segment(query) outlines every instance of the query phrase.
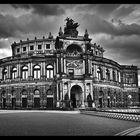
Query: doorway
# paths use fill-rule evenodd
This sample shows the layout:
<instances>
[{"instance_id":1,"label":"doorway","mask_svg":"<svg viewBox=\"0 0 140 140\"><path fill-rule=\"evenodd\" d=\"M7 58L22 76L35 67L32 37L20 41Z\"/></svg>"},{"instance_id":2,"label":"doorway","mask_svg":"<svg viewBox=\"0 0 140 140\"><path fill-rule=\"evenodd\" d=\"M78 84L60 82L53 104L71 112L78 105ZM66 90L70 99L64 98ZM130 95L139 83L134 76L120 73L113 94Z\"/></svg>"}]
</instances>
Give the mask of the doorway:
<instances>
[{"instance_id":1,"label":"doorway","mask_svg":"<svg viewBox=\"0 0 140 140\"><path fill-rule=\"evenodd\" d=\"M99 98L99 106L101 109L103 104L102 103L102 98Z\"/></svg>"},{"instance_id":2,"label":"doorway","mask_svg":"<svg viewBox=\"0 0 140 140\"><path fill-rule=\"evenodd\" d=\"M15 108L16 106L16 98L12 98L12 108Z\"/></svg>"},{"instance_id":3,"label":"doorway","mask_svg":"<svg viewBox=\"0 0 140 140\"><path fill-rule=\"evenodd\" d=\"M2 105L4 109L6 106L6 98L3 98L3 100Z\"/></svg>"},{"instance_id":4,"label":"doorway","mask_svg":"<svg viewBox=\"0 0 140 140\"><path fill-rule=\"evenodd\" d=\"M22 106L23 108L27 108L27 98L22 98Z\"/></svg>"},{"instance_id":5,"label":"doorway","mask_svg":"<svg viewBox=\"0 0 140 140\"><path fill-rule=\"evenodd\" d=\"M74 85L71 89L70 96L71 104L73 108L77 108L81 106L82 100L82 88L78 85Z\"/></svg>"},{"instance_id":6,"label":"doorway","mask_svg":"<svg viewBox=\"0 0 140 140\"><path fill-rule=\"evenodd\" d=\"M34 98L34 108L40 108L40 98L36 98L38 97Z\"/></svg>"},{"instance_id":7,"label":"doorway","mask_svg":"<svg viewBox=\"0 0 140 140\"><path fill-rule=\"evenodd\" d=\"M47 108L53 108L53 98L51 97L47 97Z\"/></svg>"}]
</instances>

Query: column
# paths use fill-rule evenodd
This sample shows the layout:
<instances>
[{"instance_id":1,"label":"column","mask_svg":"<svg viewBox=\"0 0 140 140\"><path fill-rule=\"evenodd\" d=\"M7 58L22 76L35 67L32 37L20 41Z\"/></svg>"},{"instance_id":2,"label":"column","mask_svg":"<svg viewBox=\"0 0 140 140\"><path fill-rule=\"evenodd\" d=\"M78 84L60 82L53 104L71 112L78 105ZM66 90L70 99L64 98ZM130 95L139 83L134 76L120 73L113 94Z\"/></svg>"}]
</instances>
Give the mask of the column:
<instances>
[{"instance_id":1,"label":"column","mask_svg":"<svg viewBox=\"0 0 140 140\"><path fill-rule=\"evenodd\" d=\"M83 74L85 74L85 60L83 60Z\"/></svg>"},{"instance_id":2,"label":"column","mask_svg":"<svg viewBox=\"0 0 140 140\"><path fill-rule=\"evenodd\" d=\"M43 62L43 74L45 77L46 73L46 69L45 62Z\"/></svg>"},{"instance_id":3,"label":"column","mask_svg":"<svg viewBox=\"0 0 140 140\"><path fill-rule=\"evenodd\" d=\"M97 65L95 63L94 68L94 77L98 78L97 77Z\"/></svg>"},{"instance_id":4,"label":"column","mask_svg":"<svg viewBox=\"0 0 140 140\"><path fill-rule=\"evenodd\" d=\"M64 57L64 73L66 73L66 59Z\"/></svg>"},{"instance_id":5,"label":"column","mask_svg":"<svg viewBox=\"0 0 140 140\"><path fill-rule=\"evenodd\" d=\"M7 68L7 73L8 71L7 75L7 78L10 79L11 77L11 67L10 64Z\"/></svg>"},{"instance_id":6,"label":"column","mask_svg":"<svg viewBox=\"0 0 140 140\"><path fill-rule=\"evenodd\" d=\"M28 76L31 81L32 78L32 73L33 75L32 66L32 62L29 62L28 65Z\"/></svg>"},{"instance_id":7,"label":"column","mask_svg":"<svg viewBox=\"0 0 140 140\"><path fill-rule=\"evenodd\" d=\"M56 62L54 62L54 75L56 75ZM44 72L45 72L45 71L44 70Z\"/></svg>"},{"instance_id":8,"label":"column","mask_svg":"<svg viewBox=\"0 0 140 140\"><path fill-rule=\"evenodd\" d=\"M91 68L90 63L90 59L88 59L88 73L91 74Z\"/></svg>"},{"instance_id":9,"label":"column","mask_svg":"<svg viewBox=\"0 0 140 140\"><path fill-rule=\"evenodd\" d=\"M90 93L93 101L93 86L91 81L90 86Z\"/></svg>"},{"instance_id":10,"label":"column","mask_svg":"<svg viewBox=\"0 0 140 140\"><path fill-rule=\"evenodd\" d=\"M112 69L109 69L110 73L110 80L113 80L113 75L112 77L113 73L112 75Z\"/></svg>"},{"instance_id":11,"label":"column","mask_svg":"<svg viewBox=\"0 0 140 140\"><path fill-rule=\"evenodd\" d=\"M21 75L21 71L20 64L21 63L17 64L17 78L19 78L20 80Z\"/></svg>"},{"instance_id":12,"label":"column","mask_svg":"<svg viewBox=\"0 0 140 140\"><path fill-rule=\"evenodd\" d=\"M63 72L63 57L61 55L61 72Z\"/></svg>"},{"instance_id":13,"label":"column","mask_svg":"<svg viewBox=\"0 0 140 140\"><path fill-rule=\"evenodd\" d=\"M30 70L31 68L29 67L31 67L29 62L28 64L28 76L31 76L31 71Z\"/></svg>"},{"instance_id":14,"label":"column","mask_svg":"<svg viewBox=\"0 0 140 140\"><path fill-rule=\"evenodd\" d=\"M42 46L43 54L45 51L45 44L43 39Z\"/></svg>"},{"instance_id":15,"label":"column","mask_svg":"<svg viewBox=\"0 0 140 140\"><path fill-rule=\"evenodd\" d=\"M32 62L30 62L30 76L33 76L33 69Z\"/></svg>"},{"instance_id":16,"label":"column","mask_svg":"<svg viewBox=\"0 0 140 140\"><path fill-rule=\"evenodd\" d=\"M104 66L102 67L103 69L103 77L105 80L106 77L106 73L105 75L106 71Z\"/></svg>"},{"instance_id":17,"label":"column","mask_svg":"<svg viewBox=\"0 0 140 140\"><path fill-rule=\"evenodd\" d=\"M57 83L56 87L57 85L57 101L59 101L59 83Z\"/></svg>"},{"instance_id":18,"label":"column","mask_svg":"<svg viewBox=\"0 0 140 140\"><path fill-rule=\"evenodd\" d=\"M70 86L70 82L68 82L68 96L70 101L70 91L71 87Z\"/></svg>"},{"instance_id":19,"label":"column","mask_svg":"<svg viewBox=\"0 0 140 140\"><path fill-rule=\"evenodd\" d=\"M0 67L0 80L2 80L2 67Z\"/></svg>"},{"instance_id":20,"label":"column","mask_svg":"<svg viewBox=\"0 0 140 140\"><path fill-rule=\"evenodd\" d=\"M58 58L56 58L56 73L59 73L58 64L59 66L58 62Z\"/></svg>"},{"instance_id":21,"label":"column","mask_svg":"<svg viewBox=\"0 0 140 140\"><path fill-rule=\"evenodd\" d=\"M41 62L41 72L40 73L42 77L44 75L43 68L43 62Z\"/></svg>"},{"instance_id":22,"label":"column","mask_svg":"<svg viewBox=\"0 0 140 140\"><path fill-rule=\"evenodd\" d=\"M87 106L85 105L86 103L86 99L85 95L86 91L85 83L83 83L84 86L82 90L82 103L81 107L84 108Z\"/></svg>"},{"instance_id":23,"label":"column","mask_svg":"<svg viewBox=\"0 0 140 140\"><path fill-rule=\"evenodd\" d=\"M121 75L119 71L119 82L121 82Z\"/></svg>"}]
</instances>

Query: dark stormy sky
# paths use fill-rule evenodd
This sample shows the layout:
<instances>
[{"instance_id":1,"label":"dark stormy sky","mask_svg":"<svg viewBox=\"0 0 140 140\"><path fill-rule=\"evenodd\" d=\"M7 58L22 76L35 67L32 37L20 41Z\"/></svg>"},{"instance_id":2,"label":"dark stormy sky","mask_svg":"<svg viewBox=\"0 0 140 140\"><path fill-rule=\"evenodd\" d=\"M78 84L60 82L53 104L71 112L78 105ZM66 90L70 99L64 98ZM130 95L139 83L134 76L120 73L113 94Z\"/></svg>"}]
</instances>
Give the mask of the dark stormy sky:
<instances>
[{"instance_id":1,"label":"dark stormy sky","mask_svg":"<svg viewBox=\"0 0 140 140\"><path fill-rule=\"evenodd\" d=\"M60 26L64 29L65 22L65 18L68 17L73 18L75 22L77 22L81 25L76 29L79 31L79 35L83 35L86 28L88 31L89 35L92 39L92 43L96 43L102 46L105 50L104 57L114 60L121 64L135 65L140 67L140 4L0 4L0 58L5 58L3 57L11 56L11 50L10 46L14 41L19 42L19 40L26 40L27 38L34 39L34 37L41 38L44 36L48 37L50 31L55 38L58 34Z\"/></svg>"}]
</instances>

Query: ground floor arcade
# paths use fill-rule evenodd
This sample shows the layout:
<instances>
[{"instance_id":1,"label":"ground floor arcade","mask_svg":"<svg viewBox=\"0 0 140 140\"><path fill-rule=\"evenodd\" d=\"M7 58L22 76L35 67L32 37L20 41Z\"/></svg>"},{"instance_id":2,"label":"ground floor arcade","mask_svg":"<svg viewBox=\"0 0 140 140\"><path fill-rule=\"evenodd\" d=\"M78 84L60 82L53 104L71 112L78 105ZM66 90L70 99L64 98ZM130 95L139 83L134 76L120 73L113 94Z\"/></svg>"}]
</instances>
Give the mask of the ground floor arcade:
<instances>
[{"instance_id":1,"label":"ground floor arcade","mask_svg":"<svg viewBox=\"0 0 140 140\"><path fill-rule=\"evenodd\" d=\"M78 108L95 107L99 108L108 107L120 107L135 106L139 106L139 92L135 89L121 89L120 87L116 86L101 84L96 84L91 82L93 81L89 80L82 81L76 80L62 80L55 83L47 82L49 83L28 83L27 85L23 84L18 84L0 87L0 108L11 108L15 109L17 108L22 109L20 108L27 109L25 108L34 109L41 109L39 108L45 109L66 108Z\"/></svg>"}]
</instances>

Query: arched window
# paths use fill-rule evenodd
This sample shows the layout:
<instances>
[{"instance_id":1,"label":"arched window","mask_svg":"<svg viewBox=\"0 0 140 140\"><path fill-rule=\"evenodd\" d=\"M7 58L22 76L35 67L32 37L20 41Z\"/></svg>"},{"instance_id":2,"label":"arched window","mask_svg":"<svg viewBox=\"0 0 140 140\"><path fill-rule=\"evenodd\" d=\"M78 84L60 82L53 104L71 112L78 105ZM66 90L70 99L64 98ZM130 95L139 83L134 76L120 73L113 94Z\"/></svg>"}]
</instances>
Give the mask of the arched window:
<instances>
[{"instance_id":1,"label":"arched window","mask_svg":"<svg viewBox=\"0 0 140 140\"><path fill-rule=\"evenodd\" d=\"M110 78L110 73L108 69L106 69L106 80L108 80L109 82Z\"/></svg>"},{"instance_id":2,"label":"arched window","mask_svg":"<svg viewBox=\"0 0 140 140\"><path fill-rule=\"evenodd\" d=\"M54 69L52 65L48 65L46 68L46 74L47 78L53 78L54 76Z\"/></svg>"},{"instance_id":3,"label":"arched window","mask_svg":"<svg viewBox=\"0 0 140 140\"><path fill-rule=\"evenodd\" d=\"M113 71L113 81L116 81L116 74L114 70Z\"/></svg>"},{"instance_id":4,"label":"arched window","mask_svg":"<svg viewBox=\"0 0 140 140\"><path fill-rule=\"evenodd\" d=\"M48 89L47 91L47 95L53 95L53 93L51 89Z\"/></svg>"},{"instance_id":5,"label":"arched window","mask_svg":"<svg viewBox=\"0 0 140 140\"><path fill-rule=\"evenodd\" d=\"M33 75L35 79L40 79L40 67L41 66L38 65L34 66L33 73Z\"/></svg>"},{"instance_id":6,"label":"arched window","mask_svg":"<svg viewBox=\"0 0 140 140\"><path fill-rule=\"evenodd\" d=\"M7 73L8 75L7 70L7 68L4 68L3 71L3 80L6 80L7 78Z\"/></svg>"},{"instance_id":7,"label":"arched window","mask_svg":"<svg viewBox=\"0 0 140 140\"><path fill-rule=\"evenodd\" d=\"M34 95L40 95L40 92L37 88L34 92Z\"/></svg>"},{"instance_id":8,"label":"arched window","mask_svg":"<svg viewBox=\"0 0 140 140\"><path fill-rule=\"evenodd\" d=\"M102 69L99 67L97 70L97 78L98 80L102 80Z\"/></svg>"},{"instance_id":9,"label":"arched window","mask_svg":"<svg viewBox=\"0 0 140 140\"><path fill-rule=\"evenodd\" d=\"M76 44L72 44L68 46L66 50L67 54L67 55L72 56L80 56L81 53L82 55L82 48L78 45Z\"/></svg>"},{"instance_id":10,"label":"arched window","mask_svg":"<svg viewBox=\"0 0 140 140\"><path fill-rule=\"evenodd\" d=\"M21 71L22 73L22 79L27 79L28 77L28 67L27 66L23 66Z\"/></svg>"},{"instance_id":11,"label":"arched window","mask_svg":"<svg viewBox=\"0 0 140 140\"><path fill-rule=\"evenodd\" d=\"M22 91L22 95L27 95L27 92L24 88Z\"/></svg>"},{"instance_id":12,"label":"arched window","mask_svg":"<svg viewBox=\"0 0 140 140\"><path fill-rule=\"evenodd\" d=\"M14 68L13 67L11 72L12 76L12 79L15 79L17 75L17 68L15 67Z\"/></svg>"}]
</instances>

